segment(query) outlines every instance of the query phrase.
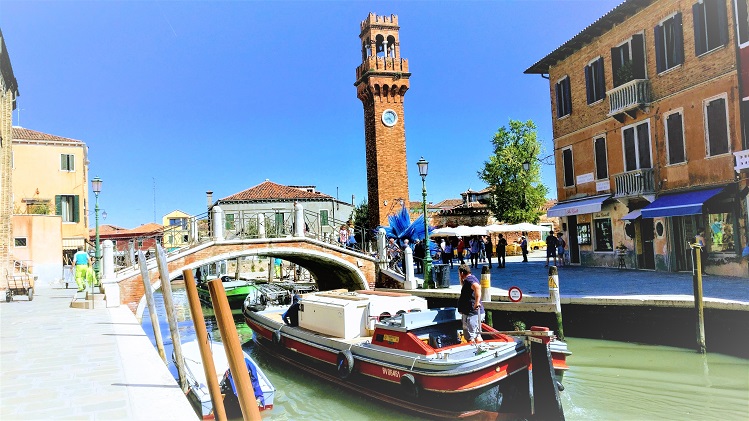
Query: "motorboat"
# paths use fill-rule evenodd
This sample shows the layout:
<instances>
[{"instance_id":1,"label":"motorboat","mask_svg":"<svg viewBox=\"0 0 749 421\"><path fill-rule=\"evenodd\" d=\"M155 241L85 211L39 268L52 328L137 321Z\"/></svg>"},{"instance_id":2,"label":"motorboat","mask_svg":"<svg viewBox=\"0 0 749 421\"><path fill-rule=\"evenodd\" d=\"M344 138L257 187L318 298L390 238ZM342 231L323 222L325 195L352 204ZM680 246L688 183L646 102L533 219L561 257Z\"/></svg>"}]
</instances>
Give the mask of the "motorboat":
<instances>
[{"instance_id":1,"label":"motorboat","mask_svg":"<svg viewBox=\"0 0 749 421\"><path fill-rule=\"evenodd\" d=\"M182 344L182 349L185 371L188 387L187 396L192 405L201 416L204 421L214 419L213 405L207 384L204 368L200 353L198 341L191 341ZM221 392L224 397L224 403L227 414L241 414L236 394L236 390L230 377L229 365L223 344L219 342L211 341L210 344L216 372L215 374L220 383ZM258 408L262 411L272 409L276 390L261 369L247 353L243 352L245 361L258 404Z\"/></svg>"},{"instance_id":2,"label":"motorboat","mask_svg":"<svg viewBox=\"0 0 749 421\"><path fill-rule=\"evenodd\" d=\"M222 282L230 308L235 309L241 309L246 296L258 289L254 281L243 279L237 279L228 275L218 276ZM212 302L207 282L213 279L204 280L200 280L196 283L199 299L210 306Z\"/></svg>"},{"instance_id":3,"label":"motorboat","mask_svg":"<svg viewBox=\"0 0 749 421\"><path fill-rule=\"evenodd\" d=\"M524 417L531 415L540 402L540 392L534 395L528 384L535 384L536 372L531 376L531 348L527 341L542 341L527 331L525 336L504 334L482 323L482 342L468 343L463 335L461 316L454 307L429 309L425 299L408 294L367 290L354 291L335 290L303 294L299 306L299 326L285 325L282 316L289 306L269 306L262 311L254 311L249 298L243 307L244 318L254 332L253 339L272 355L356 391L411 411L438 418L461 418L478 412L515 414ZM543 331L546 346L538 354L542 357L537 370L540 374L544 365L548 368L548 391L552 389L561 412L557 393L561 385L553 373L566 371L567 344L552 338L554 333Z\"/></svg>"}]
</instances>

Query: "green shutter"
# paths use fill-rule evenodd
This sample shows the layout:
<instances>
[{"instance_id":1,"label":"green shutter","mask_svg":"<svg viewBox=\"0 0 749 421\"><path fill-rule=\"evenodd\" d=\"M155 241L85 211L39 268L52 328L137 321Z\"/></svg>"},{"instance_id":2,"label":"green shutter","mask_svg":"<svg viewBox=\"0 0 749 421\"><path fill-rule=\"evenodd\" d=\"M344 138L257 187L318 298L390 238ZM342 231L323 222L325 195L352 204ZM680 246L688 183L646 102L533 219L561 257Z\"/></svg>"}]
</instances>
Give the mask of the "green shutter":
<instances>
[{"instance_id":1,"label":"green shutter","mask_svg":"<svg viewBox=\"0 0 749 421\"><path fill-rule=\"evenodd\" d=\"M55 213L56 215L60 215L62 214L61 203L61 197L60 195L56 195L55 198Z\"/></svg>"},{"instance_id":2,"label":"green shutter","mask_svg":"<svg viewBox=\"0 0 749 421\"><path fill-rule=\"evenodd\" d=\"M65 166L66 164L66 156L65 154L61 154L60 157L60 170L63 171L67 168Z\"/></svg>"},{"instance_id":3,"label":"green shutter","mask_svg":"<svg viewBox=\"0 0 749 421\"><path fill-rule=\"evenodd\" d=\"M69 168L67 168L71 171L75 171L75 155L71 154L69 156Z\"/></svg>"},{"instance_id":4,"label":"green shutter","mask_svg":"<svg viewBox=\"0 0 749 421\"><path fill-rule=\"evenodd\" d=\"M326 210L321 210L320 212L321 226L325 226L328 225L328 211Z\"/></svg>"},{"instance_id":5,"label":"green shutter","mask_svg":"<svg viewBox=\"0 0 749 421\"><path fill-rule=\"evenodd\" d=\"M76 223L80 222L79 209L79 195L75 195L74 197L73 195L73 221L71 222L76 222Z\"/></svg>"}]
</instances>

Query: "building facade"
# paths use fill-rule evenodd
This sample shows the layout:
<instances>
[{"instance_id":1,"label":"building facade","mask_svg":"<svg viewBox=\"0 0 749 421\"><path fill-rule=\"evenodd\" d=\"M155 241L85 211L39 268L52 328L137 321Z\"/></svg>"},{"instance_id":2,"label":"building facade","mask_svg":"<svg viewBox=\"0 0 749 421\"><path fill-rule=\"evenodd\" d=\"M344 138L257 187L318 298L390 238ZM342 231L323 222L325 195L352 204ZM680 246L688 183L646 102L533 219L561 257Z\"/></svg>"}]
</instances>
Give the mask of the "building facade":
<instances>
[{"instance_id":1,"label":"building facade","mask_svg":"<svg viewBox=\"0 0 749 421\"><path fill-rule=\"evenodd\" d=\"M665 271L687 271L692 269L691 247L696 233L705 230L707 273L749 276L741 257L747 227L746 210L747 176L736 171L733 153L749 149L741 127L747 116L742 114L737 35L739 25L734 0L630 0L621 4L525 71L530 74L540 74L549 79L556 168L558 204L547 211L549 216L561 216L563 229L568 232L571 262L594 266L617 266L619 253L625 254L627 267Z\"/></svg>"},{"instance_id":2,"label":"building facade","mask_svg":"<svg viewBox=\"0 0 749 421\"><path fill-rule=\"evenodd\" d=\"M0 31L0 87L1 91L0 106L0 273L12 268L12 256L11 252L12 232L11 217L13 213L13 198L11 165L12 155L12 113L16 106L16 98L18 94L18 84L14 74L2 31Z\"/></svg>"},{"instance_id":3,"label":"building facade","mask_svg":"<svg viewBox=\"0 0 749 421\"><path fill-rule=\"evenodd\" d=\"M404 96L410 85L407 59L401 58L400 49L398 17L396 15L380 16L370 13L366 20L362 21L360 27L361 52L362 62L356 69L356 80L357 96L362 101L364 112L369 222L369 229L388 224L388 217L393 211L398 212L404 206L409 209L408 173L407 169L404 106ZM396 202L400 206L392 206Z\"/></svg>"},{"instance_id":4,"label":"building facade","mask_svg":"<svg viewBox=\"0 0 749 421\"><path fill-rule=\"evenodd\" d=\"M179 210L175 210L163 216L162 220L162 224L164 228L164 246L168 251L189 245L189 237L190 223L192 216Z\"/></svg>"}]
</instances>

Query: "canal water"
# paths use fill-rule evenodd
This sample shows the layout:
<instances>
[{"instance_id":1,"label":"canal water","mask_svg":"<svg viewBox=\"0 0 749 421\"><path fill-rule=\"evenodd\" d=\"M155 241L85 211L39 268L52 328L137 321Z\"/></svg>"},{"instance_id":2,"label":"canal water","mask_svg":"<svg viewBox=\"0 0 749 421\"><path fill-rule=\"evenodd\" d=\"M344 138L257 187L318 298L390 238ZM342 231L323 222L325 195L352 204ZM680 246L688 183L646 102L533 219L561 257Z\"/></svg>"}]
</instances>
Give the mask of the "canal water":
<instances>
[{"instance_id":1,"label":"canal water","mask_svg":"<svg viewBox=\"0 0 749 421\"><path fill-rule=\"evenodd\" d=\"M566 338L572 354L568 361L570 368L564 378L565 391L561 394L566 420L746 420L749 416L749 360L717 354L700 355L691 350L670 347L577 338ZM252 333L245 323L240 311L235 310L234 319L243 347L261 367L277 389L273 410L261 413L264 420L417 420L422 419L343 389L288 366L253 346ZM184 285L172 284L181 342L194 341L195 335ZM162 297L160 291L154 294L167 355L171 355L172 345ZM222 341L211 307L203 307L207 328L213 340ZM143 328L156 346L147 308L143 316ZM169 368L176 378L177 369L170 361Z\"/></svg>"}]
</instances>

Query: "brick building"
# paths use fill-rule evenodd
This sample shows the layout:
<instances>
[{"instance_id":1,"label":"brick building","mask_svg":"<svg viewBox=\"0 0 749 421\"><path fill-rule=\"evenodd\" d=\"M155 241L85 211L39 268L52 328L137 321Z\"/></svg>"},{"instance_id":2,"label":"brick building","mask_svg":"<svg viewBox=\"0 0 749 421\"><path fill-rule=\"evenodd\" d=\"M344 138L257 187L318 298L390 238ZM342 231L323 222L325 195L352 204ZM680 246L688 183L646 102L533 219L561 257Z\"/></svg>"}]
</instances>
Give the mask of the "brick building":
<instances>
[{"instance_id":1,"label":"brick building","mask_svg":"<svg viewBox=\"0 0 749 421\"><path fill-rule=\"evenodd\" d=\"M747 228L747 174L734 171L734 153L749 149L741 124L748 117L742 114L739 77L737 30L746 29L746 1L722 0L626 0L524 72L549 77L556 168L558 202L547 214L562 217L562 228L568 232L572 263L595 266L616 266L617 246L627 247L626 267L667 271L691 271L692 261L688 244L699 230L705 230L708 273L748 276L747 265L740 258ZM741 8L744 18L736 18Z\"/></svg>"},{"instance_id":2,"label":"brick building","mask_svg":"<svg viewBox=\"0 0 749 421\"><path fill-rule=\"evenodd\" d=\"M11 267L11 243L12 239L11 218L13 211L11 164L12 148L12 113L16 106L16 98L18 94L18 84L14 74L2 31L0 31L0 87L1 91L0 106L0 273Z\"/></svg>"}]
</instances>

